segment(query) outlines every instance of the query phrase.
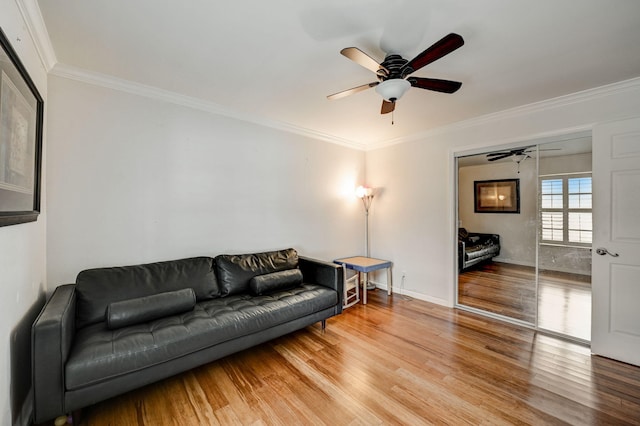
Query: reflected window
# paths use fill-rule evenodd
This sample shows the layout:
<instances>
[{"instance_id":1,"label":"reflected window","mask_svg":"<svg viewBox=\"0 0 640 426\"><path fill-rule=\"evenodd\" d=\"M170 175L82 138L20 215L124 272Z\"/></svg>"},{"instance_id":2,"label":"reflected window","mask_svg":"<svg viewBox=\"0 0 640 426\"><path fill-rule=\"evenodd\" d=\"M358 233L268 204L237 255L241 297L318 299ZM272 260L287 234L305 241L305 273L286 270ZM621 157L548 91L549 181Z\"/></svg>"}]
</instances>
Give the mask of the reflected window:
<instances>
[{"instance_id":1,"label":"reflected window","mask_svg":"<svg viewBox=\"0 0 640 426\"><path fill-rule=\"evenodd\" d=\"M592 241L593 228L592 223L592 179L590 174L582 174L578 175L561 175L545 176L540 179L541 232L541 242L550 244L576 246L589 246Z\"/></svg>"}]
</instances>

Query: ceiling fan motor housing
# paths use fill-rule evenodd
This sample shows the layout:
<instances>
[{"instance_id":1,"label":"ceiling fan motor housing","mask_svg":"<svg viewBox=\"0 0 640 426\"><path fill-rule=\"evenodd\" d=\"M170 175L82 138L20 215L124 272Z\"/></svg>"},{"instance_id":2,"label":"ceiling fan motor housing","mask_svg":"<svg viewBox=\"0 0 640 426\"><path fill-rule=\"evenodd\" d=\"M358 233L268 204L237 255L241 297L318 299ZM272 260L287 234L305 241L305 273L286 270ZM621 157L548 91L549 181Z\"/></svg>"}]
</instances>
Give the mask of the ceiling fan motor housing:
<instances>
[{"instance_id":1,"label":"ceiling fan motor housing","mask_svg":"<svg viewBox=\"0 0 640 426\"><path fill-rule=\"evenodd\" d=\"M403 79L407 75L411 74L414 71L409 67L403 69L404 65L408 63L408 61L397 54L391 54L386 56L384 61L380 65L390 72L388 74L384 73L378 73L378 77L380 81L384 81L390 79Z\"/></svg>"}]
</instances>

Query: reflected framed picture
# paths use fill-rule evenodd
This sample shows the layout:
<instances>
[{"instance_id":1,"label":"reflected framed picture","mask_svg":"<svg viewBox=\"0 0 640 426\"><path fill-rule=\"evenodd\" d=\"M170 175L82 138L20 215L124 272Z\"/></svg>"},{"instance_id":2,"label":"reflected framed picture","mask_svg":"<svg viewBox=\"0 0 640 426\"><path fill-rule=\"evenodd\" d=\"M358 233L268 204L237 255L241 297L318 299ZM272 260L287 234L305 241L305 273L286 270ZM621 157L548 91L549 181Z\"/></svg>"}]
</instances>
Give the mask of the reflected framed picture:
<instances>
[{"instance_id":1,"label":"reflected framed picture","mask_svg":"<svg viewBox=\"0 0 640 426\"><path fill-rule=\"evenodd\" d=\"M520 213L519 179L503 179L501 180L496 180L474 181L474 213Z\"/></svg>"},{"instance_id":2,"label":"reflected framed picture","mask_svg":"<svg viewBox=\"0 0 640 426\"><path fill-rule=\"evenodd\" d=\"M0 28L0 197L0 227L28 222L36 221L40 211L40 191L43 114L44 104L41 96L3 31Z\"/></svg>"}]
</instances>

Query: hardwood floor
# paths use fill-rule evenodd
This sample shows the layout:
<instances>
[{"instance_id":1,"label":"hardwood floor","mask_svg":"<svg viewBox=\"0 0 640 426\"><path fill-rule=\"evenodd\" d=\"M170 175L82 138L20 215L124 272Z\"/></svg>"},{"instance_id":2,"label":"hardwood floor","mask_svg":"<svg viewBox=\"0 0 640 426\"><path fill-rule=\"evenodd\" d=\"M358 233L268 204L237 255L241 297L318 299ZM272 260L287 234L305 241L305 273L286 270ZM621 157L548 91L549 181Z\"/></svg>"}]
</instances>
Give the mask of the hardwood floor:
<instances>
[{"instance_id":1,"label":"hardwood floor","mask_svg":"<svg viewBox=\"0 0 640 426\"><path fill-rule=\"evenodd\" d=\"M534 324L536 303L539 307L538 316L538 325L542 328L584 340L589 342L591 330L591 290L590 277L583 275L541 270L539 276L539 294L536 300L535 283L535 269L531 267L495 262L489 262L460 274L458 294L460 304L488 311Z\"/></svg>"},{"instance_id":2,"label":"hardwood floor","mask_svg":"<svg viewBox=\"0 0 640 426\"><path fill-rule=\"evenodd\" d=\"M82 424L90 426L115 425L273 425L472 424L550 424L605 425L640 424L640 368L590 355L588 348L537 334L530 330L464 312L397 295L389 298L384 291L371 291L368 305L355 305L339 316L329 319L324 333L318 324L259 346L85 409Z\"/></svg>"}]
</instances>

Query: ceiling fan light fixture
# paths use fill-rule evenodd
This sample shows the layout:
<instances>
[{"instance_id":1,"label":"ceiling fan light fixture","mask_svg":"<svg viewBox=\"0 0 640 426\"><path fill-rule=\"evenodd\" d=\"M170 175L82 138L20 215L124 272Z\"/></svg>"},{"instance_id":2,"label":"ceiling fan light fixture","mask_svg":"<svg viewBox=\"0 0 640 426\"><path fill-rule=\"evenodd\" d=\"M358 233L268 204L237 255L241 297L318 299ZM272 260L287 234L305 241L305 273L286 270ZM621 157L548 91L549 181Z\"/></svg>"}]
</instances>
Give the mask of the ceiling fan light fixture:
<instances>
[{"instance_id":1,"label":"ceiling fan light fixture","mask_svg":"<svg viewBox=\"0 0 640 426\"><path fill-rule=\"evenodd\" d=\"M520 163L528 158L528 155L526 154L517 154L512 157L512 161L513 161L519 164Z\"/></svg>"},{"instance_id":2,"label":"ceiling fan light fixture","mask_svg":"<svg viewBox=\"0 0 640 426\"><path fill-rule=\"evenodd\" d=\"M386 80L379 84L375 88L376 92L382 96L386 101L394 102L400 99L404 94L411 86L410 82L404 79L399 78L395 78Z\"/></svg>"}]
</instances>

